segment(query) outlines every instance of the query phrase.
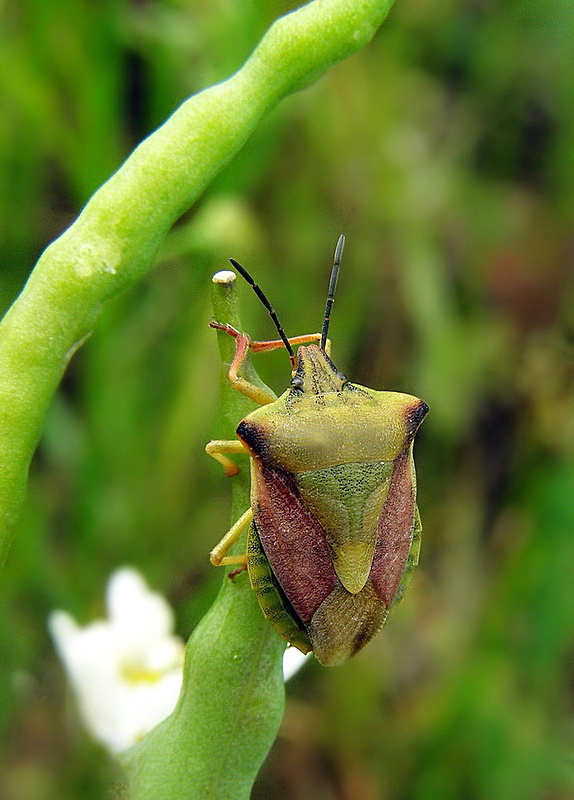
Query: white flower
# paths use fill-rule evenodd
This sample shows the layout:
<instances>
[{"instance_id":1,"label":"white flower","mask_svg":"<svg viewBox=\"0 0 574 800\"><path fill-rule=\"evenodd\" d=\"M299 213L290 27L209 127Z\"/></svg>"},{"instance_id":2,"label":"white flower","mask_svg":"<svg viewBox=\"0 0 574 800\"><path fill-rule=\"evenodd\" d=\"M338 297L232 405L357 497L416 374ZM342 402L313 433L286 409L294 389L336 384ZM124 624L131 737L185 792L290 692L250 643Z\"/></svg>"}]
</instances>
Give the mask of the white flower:
<instances>
[{"instance_id":1,"label":"white flower","mask_svg":"<svg viewBox=\"0 0 574 800\"><path fill-rule=\"evenodd\" d=\"M134 744L173 711L179 694L183 673L184 643L173 634L173 613L163 597L150 591L141 576L134 569L124 568L113 573L107 585L106 605L109 618L80 627L70 615L63 611L52 612L49 619L49 627L58 652L67 672L79 705L81 716L87 729L113 753L118 753Z\"/></svg>"},{"instance_id":2,"label":"white flower","mask_svg":"<svg viewBox=\"0 0 574 800\"><path fill-rule=\"evenodd\" d=\"M123 568L113 573L107 585L106 606L109 619L96 621L81 628L67 612L57 610L50 615L48 625L60 658L64 665L78 703L81 717L87 730L114 755L136 744L148 732L171 713L178 699L183 676L184 642L173 634L173 612L161 594L151 592L138 572L130 568ZM288 680L300 668L307 658L294 647L288 647L283 662L284 679Z\"/></svg>"}]
</instances>

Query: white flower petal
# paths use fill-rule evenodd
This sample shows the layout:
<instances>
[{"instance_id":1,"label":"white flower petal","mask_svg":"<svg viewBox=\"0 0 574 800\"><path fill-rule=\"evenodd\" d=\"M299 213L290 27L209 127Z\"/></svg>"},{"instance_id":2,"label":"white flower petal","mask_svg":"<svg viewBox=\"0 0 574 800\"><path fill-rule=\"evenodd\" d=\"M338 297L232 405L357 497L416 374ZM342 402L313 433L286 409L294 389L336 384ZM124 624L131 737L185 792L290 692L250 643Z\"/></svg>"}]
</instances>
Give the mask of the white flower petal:
<instances>
[{"instance_id":1,"label":"white flower petal","mask_svg":"<svg viewBox=\"0 0 574 800\"><path fill-rule=\"evenodd\" d=\"M310 653L306 655L302 653L295 647L288 647L285 651L283 659L283 674L285 682L290 679L301 667L309 657Z\"/></svg>"},{"instance_id":2,"label":"white flower petal","mask_svg":"<svg viewBox=\"0 0 574 800\"><path fill-rule=\"evenodd\" d=\"M70 615L62 611L52 612L48 621L49 628L77 699L81 717L87 729L113 753L118 753L134 744L173 710L180 691L183 674L184 642L172 634L173 614L163 597L150 591L139 574L132 569L124 568L111 575L107 590L107 604L111 620L97 621L83 627L79 626Z\"/></svg>"},{"instance_id":3,"label":"white flower petal","mask_svg":"<svg viewBox=\"0 0 574 800\"><path fill-rule=\"evenodd\" d=\"M70 646L79 629L74 619L66 611L55 611L50 614L48 620L48 627L57 649L59 656L63 660L67 651L68 646Z\"/></svg>"},{"instance_id":4,"label":"white flower petal","mask_svg":"<svg viewBox=\"0 0 574 800\"><path fill-rule=\"evenodd\" d=\"M173 613L166 601L159 593L151 592L139 574L131 568L122 568L113 574L108 584L106 604L110 620L119 634L126 637L126 647L133 647L137 650L142 643L146 647L150 641L159 640L171 633L173 626Z\"/></svg>"}]
</instances>

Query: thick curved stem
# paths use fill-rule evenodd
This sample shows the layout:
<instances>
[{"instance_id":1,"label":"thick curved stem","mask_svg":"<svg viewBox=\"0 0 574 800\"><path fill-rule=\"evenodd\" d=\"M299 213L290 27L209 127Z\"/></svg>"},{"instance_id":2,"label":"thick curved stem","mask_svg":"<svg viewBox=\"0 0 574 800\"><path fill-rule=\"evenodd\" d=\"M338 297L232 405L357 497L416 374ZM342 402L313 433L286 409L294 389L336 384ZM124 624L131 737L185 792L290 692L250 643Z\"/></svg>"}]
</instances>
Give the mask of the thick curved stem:
<instances>
[{"instance_id":1,"label":"thick curved stem","mask_svg":"<svg viewBox=\"0 0 574 800\"><path fill-rule=\"evenodd\" d=\"M25 489L29 464L41 431L46 410L71 355L91 332L104 305L136 281L150 266L160 242L172 223L195 201L207 184L241 147L265 114L288 93L310 83L334 63L367 43L387 14L393 0L316 0L275 22L244 66L233 77L190 98L154 133L141 144L121 168L93 196L76 222L44 251L24 290L0 324L0 565L4 559L12 536Z\"/></svg>"}]
</instances>

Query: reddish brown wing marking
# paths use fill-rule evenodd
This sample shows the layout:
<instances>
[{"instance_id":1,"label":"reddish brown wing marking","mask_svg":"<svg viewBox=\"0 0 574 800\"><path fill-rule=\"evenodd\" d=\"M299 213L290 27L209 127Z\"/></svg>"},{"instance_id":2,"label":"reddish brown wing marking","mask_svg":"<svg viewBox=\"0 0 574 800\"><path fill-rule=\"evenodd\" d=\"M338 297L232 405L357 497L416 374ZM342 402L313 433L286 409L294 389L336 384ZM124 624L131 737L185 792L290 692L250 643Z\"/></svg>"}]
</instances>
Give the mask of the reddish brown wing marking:
<instances>
[{"instance_id":1,"label":"reddish brown wing marking","mask_svg":"<svg viewBox=\"0 0 574 800\"><path fill-rule=\"evenodd\" d=\"M411 468L410 449L396 458L389 491L378 524L378 536L370 575L377 595L384 601L388 608L391 606L403 575L412 540L415 506L414 491Z\"/></svg>"},{"instance_id":2,"label":"reddish brown wing marking","mask_svg":"<svg viewBox=\"0 0 574 800\"><path fill-rule=\"evenodd\" d=\"M336 576L329 553L323 529L301 500L295 482L289 474L267 466L255 456L252 460L252 507L261 542L274 574L297 614L303 622L308 622L320 604L332 591L336 582Z\"/></svg>"}]
</instances>

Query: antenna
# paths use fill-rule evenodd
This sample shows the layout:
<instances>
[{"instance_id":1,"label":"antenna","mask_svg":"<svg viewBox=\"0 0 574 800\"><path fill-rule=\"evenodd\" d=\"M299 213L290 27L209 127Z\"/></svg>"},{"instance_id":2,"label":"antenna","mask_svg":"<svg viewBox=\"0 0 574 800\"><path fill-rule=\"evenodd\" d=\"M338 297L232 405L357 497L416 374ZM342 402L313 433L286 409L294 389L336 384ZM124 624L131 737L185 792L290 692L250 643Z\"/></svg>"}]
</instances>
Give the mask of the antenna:
<instances>
[{"instance_id":1,"label":"antenna","mask_svg":"<svg viewBox=\"0 0 574 800\"><path fill-rule=\"evenodd\" d=\"M337 283L339 273L340 263L345 242L345 237L342 233L339 237L335 250L333 265L331 272L322 330L321 343L321 350L325 350L327 340L331 314Z\"/></svg>"},{"instance_id":2,"label":"antenna","mask_svg":"<svg viewBox=\"0 0 574 800\"><path fill-rule=\"evenodd\" d=\"M259 286L245 268L240 265L234 258L229 258L231 263L253 289L259 299L267 310L288 352L293 369L295 369L296 363L295 354L291 345L275 312L267 298Z\"/></svg>"}]
</instances>

